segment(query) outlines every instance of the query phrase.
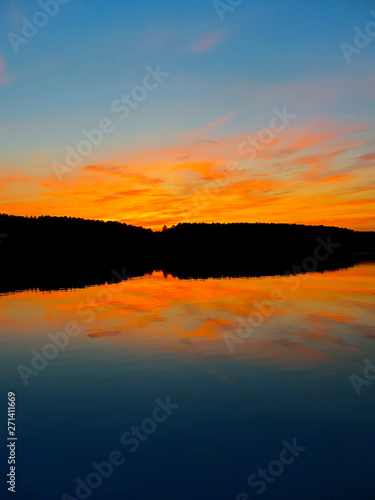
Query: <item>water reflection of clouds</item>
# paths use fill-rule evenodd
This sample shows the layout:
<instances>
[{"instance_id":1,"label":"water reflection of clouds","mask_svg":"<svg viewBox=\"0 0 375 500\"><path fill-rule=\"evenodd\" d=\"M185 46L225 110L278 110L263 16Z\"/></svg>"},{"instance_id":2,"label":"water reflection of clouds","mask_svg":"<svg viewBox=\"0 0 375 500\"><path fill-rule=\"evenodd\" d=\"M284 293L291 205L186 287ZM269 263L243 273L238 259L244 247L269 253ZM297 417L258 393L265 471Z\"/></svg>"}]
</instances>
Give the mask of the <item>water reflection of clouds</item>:
<instances>
[{"instance_id":1,"label":"water reflection of clouds","mask_svg":"<svg viewBox=\"0 0 375 500\"><path fill-rule=\"evenodd\" d=\"M301 287L295 292L288 287L282 277L248 279L242 278L226 280L180 280L157 273L118 284L119 290L115 297L96 308L94 320L89 324L85 324L85 317L78 314L88 307L91 297L98 296L105 286L44 294L36 292L25 292L2 297L0 310L2 323L19 335L45 336L48 332L59 331L67 321L77 321L85 333L80 337L94 339L101 338L108 342L114 342L118 348L132 347L153 353L164 352L172 353L185 360L189 357L231 360L222 336L226 333L235 333L238 327L238 319L247 317L254 309L254 302L266 300L274 288L280 288L286 295L286 302L275 307L274 313L241 344L236 347L233 360L255 363L277 363L296 364L326 362L344 356L363 348L367 350L375 335L374 328L375 321L373 284L375 276L375 265L363 264L349 269L323 273L312 273L306 276ZM38 326L39 331L30 333L30 322ZM21 307L24 315L18 315Z\"/></svg>"}]
</instances>

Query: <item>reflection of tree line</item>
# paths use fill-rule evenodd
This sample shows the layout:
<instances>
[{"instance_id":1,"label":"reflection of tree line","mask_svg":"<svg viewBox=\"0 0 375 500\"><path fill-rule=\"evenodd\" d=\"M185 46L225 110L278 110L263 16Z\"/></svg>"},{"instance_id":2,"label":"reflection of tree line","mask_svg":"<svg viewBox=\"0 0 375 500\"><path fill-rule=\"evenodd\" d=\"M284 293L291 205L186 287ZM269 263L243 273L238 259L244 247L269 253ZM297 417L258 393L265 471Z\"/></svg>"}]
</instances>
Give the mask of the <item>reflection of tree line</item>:
<instances>
[{"instance_id":1,"label":"reflection of tree line","mask_svg":"<svg viewBox=\"0 0 375 500\"><path fill-rule=\"evenodd\" d=\"M275 312L278 306L286 303L287 297L280 288L275 288L271 292L268 298L259 302L257 301L253 303L253 308L246 318L237 317L238 323L237 334L226 333L222 336L230 353L234 353L234 346L237 344L242 344L244 340L252 336L257 328L262 327L264 321L270 318ZM317 238L317 245L311 255L304 258L300 264L293 264L290 268L283 273L282 284L288 284L290 291L297 291L300 287L303 281L308 275L301 273L309 273L316 272L319 268L320 263L325 262L337 252L340 248L341 244L332 240L330 234L325 241L320 237Z\"/></svg>"},{"instance_id":2,"label":"reflection of tree line","mask_svg":"<svg viewBox=\"0 0 375 500\"><path fill-rule=\"evenodd\" d=\"M0 215L0 234L9 235L0 244L1 292L29 288L51 289L76 287L104 283L113 278L111 270L126 268L127 276L138 276L158 270L183 278L200 278L230 276L254 276L284 274L287 268L291 273L310 272L302 266L298 271L291 267L310 256L317 246L318 238L327 245L339 245L328 259L320 261L314 271L349 267L375 253L375 232L360 232L332 227L282 224L222 224L184 223L159 232L119 223L67 218L46 217L30 218Z\"/></svg>"}]
</instances>

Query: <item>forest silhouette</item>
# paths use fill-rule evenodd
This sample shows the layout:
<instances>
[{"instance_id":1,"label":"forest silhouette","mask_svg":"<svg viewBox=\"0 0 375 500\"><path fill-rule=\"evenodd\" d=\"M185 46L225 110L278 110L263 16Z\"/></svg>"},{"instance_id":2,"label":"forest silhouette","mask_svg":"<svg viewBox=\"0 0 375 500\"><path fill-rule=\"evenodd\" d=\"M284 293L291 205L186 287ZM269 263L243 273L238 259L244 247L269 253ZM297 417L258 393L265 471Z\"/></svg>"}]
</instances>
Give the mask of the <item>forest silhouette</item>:
<instances>
[{"instance_id":1,"label":"forest silhouette","mask_svg":"<svg viewBox=\"0 0 375 500\"><path fill-rule=\"evenodd\" d=\"M156 270L185 279L271 275L330 270L352 266L365 259L375 259L375 232L361 232L335 227L288 224L243 223L182 223L159 232L117 222L107 222L64 217L24 217L0 214L0 292L33 289L47 290L73 288L109 282L117 275L117 280L148 274Z\"/></svg>"}]
</instances>

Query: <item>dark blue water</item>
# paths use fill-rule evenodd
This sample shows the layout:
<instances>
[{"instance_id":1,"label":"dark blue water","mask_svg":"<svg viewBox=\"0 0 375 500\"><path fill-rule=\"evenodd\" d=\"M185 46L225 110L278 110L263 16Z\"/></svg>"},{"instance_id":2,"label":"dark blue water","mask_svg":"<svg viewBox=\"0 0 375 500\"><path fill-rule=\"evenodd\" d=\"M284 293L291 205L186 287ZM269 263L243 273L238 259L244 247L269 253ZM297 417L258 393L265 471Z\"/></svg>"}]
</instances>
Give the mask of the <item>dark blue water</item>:
<instances>
[{"instance_id":1,"label":"dark blue water","mask_svg":"<svg viewBox=\"0 0 375 500\"><path fill-rule=\"evenodd\" d=\"M28 292L0 297L1 337L1 392L2 426L1 498L38 499L83 498L119 500L128 499L244 500L249 499L360 500L375 499L374 450L375 369L364 372L366 358L375 365L374 292L375 264L363 264L347 270L307 275L299 281L283 278L182 281L156 274L115 285L52 293ZM16 495L7 492L6 434L7 395L10 390L16 393ZM68 339L65 349L45 351L53 357L43 369L32 368L33 356L52 342L48 335L60 333L73 321L81 331ZM352 375L360 376L362 381L354 388ZM100 475L91 463L103 464ZM295 443L298 448L294 453L287 450ZM76 493L78 478L82 487Z\"/></svg>"}]
</instances>

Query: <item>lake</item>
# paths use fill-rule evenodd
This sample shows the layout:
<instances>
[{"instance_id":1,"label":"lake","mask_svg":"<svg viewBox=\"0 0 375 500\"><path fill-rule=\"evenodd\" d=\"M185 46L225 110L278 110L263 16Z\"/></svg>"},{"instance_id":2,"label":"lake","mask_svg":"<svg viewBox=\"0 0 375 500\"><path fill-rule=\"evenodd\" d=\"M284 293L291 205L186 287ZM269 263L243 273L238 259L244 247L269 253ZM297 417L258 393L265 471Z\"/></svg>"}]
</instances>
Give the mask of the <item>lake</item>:
<instances>
[{"instance_id":1,"label":"lake","mask_svg":"<svg viewBox=\"0 0 375 500\"><path fill-rule=\"evenodd\" d=\"M295 500L374 499L375 319L375 263L367 262L345 269L285 277L181 280L159 272L115 284L51 292L29 291L0 296L1 334L1 388L4 429L6 424L7 393L11 391L16 395L16 490L18 499L53 499L216 500L281 499ZM2 459L2 479L9 470ZM3 481L1 499L7 494Z\"/></svg>"}]
</instances>

